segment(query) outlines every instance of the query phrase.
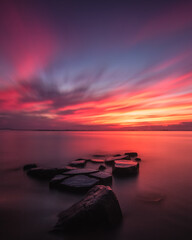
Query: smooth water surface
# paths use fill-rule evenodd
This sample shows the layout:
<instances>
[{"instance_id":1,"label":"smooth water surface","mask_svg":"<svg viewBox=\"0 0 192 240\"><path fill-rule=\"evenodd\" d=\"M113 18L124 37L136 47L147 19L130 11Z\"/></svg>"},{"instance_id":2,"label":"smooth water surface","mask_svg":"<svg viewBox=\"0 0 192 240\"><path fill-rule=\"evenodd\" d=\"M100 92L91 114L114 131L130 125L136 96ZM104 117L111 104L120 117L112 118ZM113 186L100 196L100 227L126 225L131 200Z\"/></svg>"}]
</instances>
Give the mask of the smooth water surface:
<instances>
[{"instance_id":1,"label":"smooth water surface","mask_svg":"<svg viewBox=\"0 0 192 240\"><path fill-rule=\"evenodd\" d=\"M72 240L79 239L120 239L139 240L146 239L151 240L174 239L191 239L192 209L192 192L191 188L192 178L192 132L63 132L13 131L0 131L0 218L1 222L0 235L0 240L39 240L68 239ZM67 164L74 159L82 157L88 157L94 154L113 154L136 151L141 159L139 176L123 179L113 178L113 183L112 188L116 194L121 206L124 219L122 224L116 229L107 230L104 232L99 232L58 236L48 233L57 220L57 214L82 198L82 195L60 192L49 189L47 182L40 182L30 178L23 172L22 167L25 164L34 162L43 167L59 167Z\"/></svg>"}]
</instances>

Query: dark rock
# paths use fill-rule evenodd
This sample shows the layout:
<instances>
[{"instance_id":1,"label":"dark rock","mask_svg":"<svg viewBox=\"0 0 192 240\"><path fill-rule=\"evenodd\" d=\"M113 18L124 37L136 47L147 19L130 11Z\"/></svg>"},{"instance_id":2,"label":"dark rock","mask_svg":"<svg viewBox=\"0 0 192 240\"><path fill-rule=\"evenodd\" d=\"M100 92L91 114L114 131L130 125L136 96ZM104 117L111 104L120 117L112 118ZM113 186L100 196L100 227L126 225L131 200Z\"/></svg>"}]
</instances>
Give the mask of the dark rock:
<instances>
[{"instance_id":1,"label":"dark rock","mask_svg":"<svg viewBox=\"0 0 192 240\"><path fill-rule=\"evenodd\" d=\"M34 163L30 164L27 164L23 166L23 169L24 171L29 170L33 168L37 168L37 165Z\"/></svg>"},{"instance_id":2,"label":"dark rock","mask_svg":"<svg viewBox=\"0 0 192 240\"><path fill-rule=\"evenodd\" d=\"M95 178L92 178L88 176L84 175L74 175L76 176L72 176L66 179L65 179L59 183L58 188L64 190L68 190L78 192L86 191L93 187L94 186L98 184L99 184L99 180Z\"/></svg>"},{"instance_id":3,"label":"dark rock","mask_svg":"<svg viewBox=\"0 0 192 240\"><path fill-rule=\"evenodd\" d=\"M53 168L46 169L40 168L36 168L32 169L31 168L28 172L27 170L27 174L32 177L42 179L50 179L54 177L55 175L60 174L63 172L63 169Z\"/></svg>"},{"instance_id":4,"label":"dark rock","mask_svg":"<svg viewBox=\"0 0 192 240\"><path fill-rule=\"evenodd\" d=\"M101 171L106 169L106 166L102 164L103 165L98 166L100 167L97 169Z\"/></svg>"},{"instance_id":5,"label":"dark rock","mask_svg":"<svg viewBox=\"0 0 192 240\"><path fill-rule=\"evenodd\" d=\"M133 160L137 161L141 161L141 158L138 158L138 157Z\"/></svg>"},{"instance_id":6,"label":"dark rock","mask_svg":"<svg viewBox=\"0 0 192 240\"><path fill-rule=\"evenodd\" d=\"M106 157L104 156L106 155L97 154L93 155L93 157L97 158L101 158L99 157L103 158Z\"/></svg>"},{"instance_id":7,"label":"dark rock","mask_svg":"<svg viewBox=\"0 0 192 240\"><path fill-rule=\"evenodd\" d=\"M128 152L130 153L125 153L125 155L129 155L131 157L137 157L139 155L135 152Z\"/></svg>"},{"instance_id":8,"label":"dark rock","mask_svg":"<svg viewBox=\"0 0 192 240\"><path fill-rule=\"evenodd\" d=\"M104 172L98 172L90 174L90 176L97 178L100 180L100 184L107 185L111 185L112 183L112 175L110 173Z\"/></svg>"},{"instance_id":9,"label":"dark rock","mask_svg":"<svg viewBox=\"0 0 192 240\"><path fill-rule=\"evenodd\" d=\"M72 162L71 161L70 166L79 167L84 167L86 163L86 160L76 160Z\"/></svg>"},{"instance_id":10,"label":"dark rock","mask_svg":"<svg viewBox=\"0 0 192 240\"><path fill-rule=\"evenodd\" d=\"M67 175L86 175L92 173L98 172L98 170L86 168L84 169L76 169L68 171L63 174Z\"/></svg>"},{"instance_id":11,"label":"dark rock","mask_svg":"<svg viewBox=\"0 0 192 240\"><path fill-rule=\"evenodd\" d=\"M50 180L49 184L50 188L52 188L57 187L60 182L68 177L69 176L65 175L59 174L61 175L56 175L55 177Z\"/></svg>"},{"instance_id":12,"label":"dark rock","mask_svg":"<svg viewBox=\"0 0 192 240\"><path fill-rule=\"evenodd\" d=\"M118 154L114 155L114 157L120 157L121 155L122 154Z\"/></svg>"},{"instance_id":13,"label":"dark rock","mask_svg":"<svg viewBox=\"0 0 192 240\"><path fill-rule=\"evenodd\" d=\"M97 229L100 227L106 227L111 226L113 227L121 222L122 218L122 213L117 199L111 188L102 185L98 185L93 187L82 200L72 206L68 209L59 214L59 219L54 229L54 231L72 232L77 231L87 231L93 229Z\"/></svg>"},{"instance_id":14,"label":"dark rock","mask_svg":"<svg viewBox=\"0 0 192 240\"><path fill-rule=\"evenodd\" d=\"M116 161L116 162L113 168L113 174L117 176L123 177L124 176L129 176L135 174L137 174L139 170L139 163L132 161Z\"/></svg>"}]
</instances>

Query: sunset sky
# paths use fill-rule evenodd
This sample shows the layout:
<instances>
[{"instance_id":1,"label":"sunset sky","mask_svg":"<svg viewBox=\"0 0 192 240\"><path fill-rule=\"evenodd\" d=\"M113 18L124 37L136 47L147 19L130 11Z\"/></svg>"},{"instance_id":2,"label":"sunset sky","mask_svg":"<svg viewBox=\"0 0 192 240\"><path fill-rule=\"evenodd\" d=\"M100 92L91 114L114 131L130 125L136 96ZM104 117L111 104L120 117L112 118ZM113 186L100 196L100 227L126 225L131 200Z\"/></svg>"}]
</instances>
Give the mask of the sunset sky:
<instances>
[{"instance_id":1,"label":"sunset sky","mask_svg":"<svg viewBox=\"0 0 192 240\"><path fill-rule=\"evenodd\" d=\"M35 0L1 0L0 9L0 128L31 129L61 129L94 130L192 130L192 1L162 0L98 1L49 0L45 1Z\"/></svg>"}]
</instances>

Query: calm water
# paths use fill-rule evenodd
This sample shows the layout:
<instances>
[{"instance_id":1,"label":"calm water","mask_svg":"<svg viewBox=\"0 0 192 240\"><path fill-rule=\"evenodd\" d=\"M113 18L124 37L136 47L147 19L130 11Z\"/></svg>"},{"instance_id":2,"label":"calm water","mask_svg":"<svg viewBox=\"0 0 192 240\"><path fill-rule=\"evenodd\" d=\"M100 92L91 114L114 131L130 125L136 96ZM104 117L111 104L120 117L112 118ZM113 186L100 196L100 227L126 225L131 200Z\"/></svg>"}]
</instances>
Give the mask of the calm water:
<instances>
[{"instance_id":1,"label":"calm water","mask_svg":"<svg viewBox=\"0 0 192 240\"><path fill-rule=\"evenodd\" d=\"M192 209L192 132L30 132L8 131L0 131L0 219L1 223L0 230L0 240L39 240L68 239L72 240L79 239L124 239L135 240L146 239L151 240L174 239L191 239ZM122 224L119 228L104 232L89 233L81 235L72 235L56 236L49 233L49 231L56 222L58 213L67 208L77 201L81 199L83 195L79 195L59 192L50 190L47 183L37 181L26 176L22 170L22 166L27 163L35 162L41 166L60 167L79 157L87 157L93 154L114 154L127 152L128 151L137 151L142 159L140 166L140 172L137 177L125 179L118 179L114 178L112 187L118 198L123 212L124 219Z\"/></svg>"}]
</instances>

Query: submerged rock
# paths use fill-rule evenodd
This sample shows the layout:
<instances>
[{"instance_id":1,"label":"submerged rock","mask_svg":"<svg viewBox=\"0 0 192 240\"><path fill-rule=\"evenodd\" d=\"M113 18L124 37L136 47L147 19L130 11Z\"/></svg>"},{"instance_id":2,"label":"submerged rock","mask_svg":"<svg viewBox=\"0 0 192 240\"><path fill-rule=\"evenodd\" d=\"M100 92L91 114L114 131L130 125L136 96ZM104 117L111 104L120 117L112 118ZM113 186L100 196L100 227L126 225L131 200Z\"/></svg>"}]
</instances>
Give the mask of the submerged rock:
<instances>
[{"instance_id":1,"label":"submerged rock","mask_svg":"<svg viewBox=\"0 0 192 240\"><path fill-rule=\"evenodd\" d=\"M59 219L57 223L54 228L54 231L74 232L75 230L86 231L92 229L98 229L99 227L114 226L120 223L122 219L122 213L117 199L111 188L102 185L98 185L93 187L82 200L72 206L68 209L59 214Z\"/></svg>"},{"instance_id":2,"label":"submerged rock","mask_svg":"<svg viewBox=\"0 0 192 240\"><path fill-rule=\"evenodd\" d=\"M126 161L126 164L125 161L116 161L114 166L113 169L113 174L117 176L129 176L135 174L137 174L139 171L139 163L132 161Z\"/></svg>"},{"instance_id":3,"label":"submerged rock","mask_svg":"<svg viewBox=\"0 0 192 240\"><path fill-rule=\"evenodd\" d=\"M32 169L31 168L28 172L27 170L27 174L32 177L42 179L50 179L54 177L55 175L60 174L63 172L63 169L53 168L46 169L42 168L36 168Z\"/></svg>"},{"instance_id":4,"label":"submerged rock","mask_svg":"<svg viewBox=\"0 0 192 240\"><path fill-rule=\"evenodd\" d=\"M37 168L37 165L34 163L30 163L32 164L27 164L23 166L23 169L24 171L29 170L33 168Z\"/></svg>"},{"instance_id":5,"label":"submerged rock","mask_svg":"<svg viewBox=\"0 0 192 240\"><path fill-rule=\"evenodd\" d=\"M94 177L100 180L100 184L109 185L113 184L112 183L112 175L110 173L104 172L98 172L90 174L90 176Z\"/></svg>"},{"instance_id":6,"label":"submerged rock","mask_svg":"<svg viewBox=\"0 0 192 240\"><path fill-rule=\"evenodd\" d=\"M106 169L106 166L103 164L99 166L98 170L100 170L101 171Z\"/></svg>"},{"instance_id":7,"label":"submerged rock","mask_svg":"<svg viewBox=\"0 0 192 240\"><path fill-rule=\"evenodd\" d=\"M72 176L66 179L65 179L59 183L58 188L64 190L68 190L77 192L86 191L88 190L97 184L99 184L99 180L95 178L92 178L88 176L84 175L74 175L76 176Z\"/></svg>"}]
</instances>

